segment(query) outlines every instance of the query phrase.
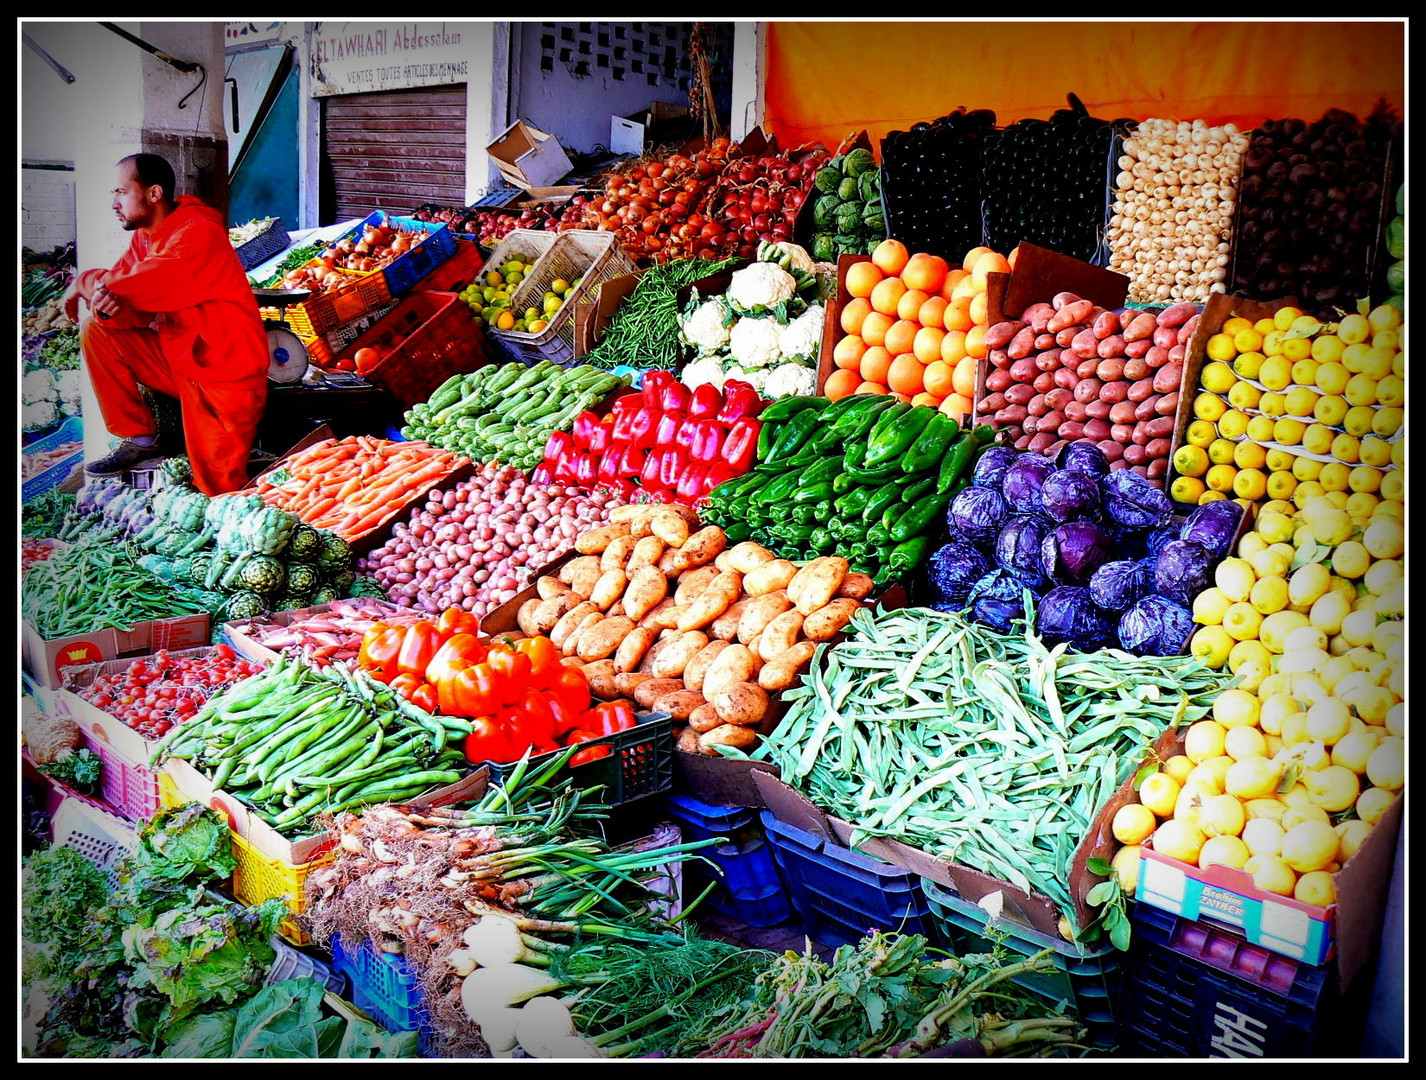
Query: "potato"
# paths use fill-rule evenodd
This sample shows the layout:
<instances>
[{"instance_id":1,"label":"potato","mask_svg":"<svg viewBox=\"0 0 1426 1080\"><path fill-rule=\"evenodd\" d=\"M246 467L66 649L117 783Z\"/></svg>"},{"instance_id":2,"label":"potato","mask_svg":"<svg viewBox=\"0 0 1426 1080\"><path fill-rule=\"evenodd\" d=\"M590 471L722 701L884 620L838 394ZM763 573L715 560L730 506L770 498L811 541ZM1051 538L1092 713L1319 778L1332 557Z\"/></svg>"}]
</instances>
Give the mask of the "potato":
<instances>
[{"instance_id":1,"label":"potato","mask_svg":"<svg viewBox=\"0 0 1426 1080\"><path fill-rule=\"evenodd\" d=\"M706 702L693 711L688 718L689 729L699 733L709 731L724 723L715 706L711 702Z\"/></svg>"},{"instance_id":2,"label":"potato","mask_svg":"<svg viewBox=\"0 0 1426 1080\"><path fill-rule=\"evenodd\" d=\"M718 756L718 752L713 747L717 745L724 745L744 750L749 749L755 745L758 739L758 734L754 729L744 726L725 724L699 735L699 743L706 755Z\"/></svg>"},{"instance_id":3,"label":"potato","mask_svg":"<svg viewBox=\"0 0 1426 1080\"><path fill-rule=\"evenodd\" d=\"M743 541L728 549L728 560L732 568L742 573L747 574L776 559L776 555L766 547L753 541Z\"/></svg>"},{"instance_id":4,"label":"potato","mask_svg":"<svg viewBox=\"0 0 1426 1080\"><path fill-rule=\"evenodd\" d=\"M681 615L683 608L675 603L671 597L667 597L656 604L639 623L658 631L676 626L677 620Z\"/></svg>"},{"instance_id":5,"label":"potato","mask_svg":"<svg viewBox=\"0 0 1426 1080\"><path fill-rule=\"evenodd\" d=\"M621 522L598 527L580 534L575 540L575 549L582 554L601 554L617 537L630 535L630 524Z\"/></svg>"},{"instance_id":6,"label":"potato","mask_svg":"<svg viewBox=\"0 0 1426 1080\"><path fill-rule=\"evenodd\" d=\"M744 587L749 596L759 596L785 589L800 571L795 563L785 559L774 559L745 574Z\"/></svg>"},{"instance_id":7,"label":"potato","mask_svg":"<svg viewBox=\"0 0 1426 1080\"><path fill-rule=\"evenodd\" d=\"M567 610L550 630L548 635L554 645L562 650L567 638L588 614L599 612L597 606L585 599Z\"/></svg>"},{"instance_id":8,"label":"potato","mask_svg":"<svg viewBox=\"0 0 1426 1080\"><path fill-rule=\"evenodd\" d=\"M639 686L653 678L651 675L632 671L626 672L617 671L617 657L615 658L616 670L614 677L614 686L619 697L633 698Z\"/></svg>"},{"instance_id":9,"label":"potato","mask_svg":"<svg viewBox=\"0 0 1426 1080\"><path fill-rule=\"evenodd\" d=\"M730 570L735 568L729 559L729 552L725 550L716 557L712 565L720 571Z\"/></svg>"},{"instance_id":10,"label":"potato","mask_svg":"<svg viewBox=\"0 0 1426 1080\"><path fill-rule=\"evenodd\" d=\"M873 579L868 575L857 572L849 572L845 576L835 595L838 599L843 597L861 600L866 599L872 592L874 588Z\"/></svg>"},{"instance_id":11,"label":"potato","mask_svg":"<svg viewBox=\"0 0 1426 1080\"><path fill-rule=\"evenodd\" d=\"M698 596L693 602L685 606L677 624L678 629L687 631L707 627L741 596L743 576L735 571L727 571L719 574Z\"/></svg>"},{"instance_id":12,"label":"potato","mask_svg":"<svg viewBox=\"0 0 1426 1080\"><path fill-rule=\"evenodd\" d=\"M537 590L539 598L547 600L569 592L569 585L557 577L552 575L543 575L536 582Z\"/></svg>"},{"instance_id":13,"label":"potato","mask_svg":"<svg viewBox=\"0 0 1426 1080\"><path fill-rule=\"evenodd\" d=\"M841 598L832 600L807 616L803 624L803 634L809 639L816 642L828 640L845 628L852 616L861 606L859 601L849 598Z\"/></svg>"},{"instance_id":14,"label":"potato","mask_svg":"<svg viewBox=\"0 0 1426 1080\"><path fill-rule=\"evenodd\" d=\"M568 585L572 583L577 575L591 566L598 567L599 559L594 556L577 556L561 566L557 572L557 579Z\"/></svg>"},{"instance_id":15,"label":"potato","mask_svg":"<svg viewBox=\"0 0 1426 1080\"><path fill-rule=\"evenodd\" d=\"M764 661L771 661L792 647L801 637L805 616L794 608L790 608L770 621L759 636L759 656Z\"/></svg>"},{"instance_id":16,"label":"potato","mask_svg":"<svg viewBox=\"0 0 1426 1080\"><path fill-rule=\"evenodd\" d=\"M576 653L583 659L590 661L600 661L613 656L629 632L635 629L634 621L625 616L606 616L602 621L581 633Z\"/></svg>"},{"instance_id":17,"label":"potato","mask_svg":"<svg viewBox=\"0 0 1426 1080\"><path fill-rule=\"evenodd\" d=\"M830 601L840 586L849 569L848 560L840 556L822 556L807 562L788 586L788 595L792 598L795 607L805 615L809 615Z\"/></svg>"},{"instance_id":18,"label":"potato","mask_svg":"<svg viewBox=\"0 0 1426 1080\"><path fill-rule=\"evenodd\" d=\"M668 547L658 561L657 567L666 577L675 578L686 568L679 558L679 548Z\"/></svg>"},{"instance_id":19,"label":"potato","mask_svg":"<svg viewBox=\"0 0 1426 1080\"><path fill-rule=\"evenodd\" d=\"M631 577L637 569L647 566L656 567L665 550L665 543L657 537L649 535L636 540L635 545L625 566L626 571Z\"/></svg>"},{"instance_id":20,"label":"potato","mask_svg":"<svg viewBox=\"0 0 1426 1080\"><path fill-rule=\"evenodd\" d=\"M769 696L766 690L754 683L745 682L732 685L718 694L712 702L719 716L725 723L743 725L756 725L761 723L767 712L770 702Z\"/></svg>"},{"instance_id":21,"label":"potato","mask_svg":"<svg viewBox=\"0 0 1426 1080\"><path fill-rule=\"evenodd\" d=\"M632 536L624 535L614 539L600 556L600 564L602 570L618 569L623 570L637 542Z\"/></svg>"},{"instance_id":22,"label":"potato","mask_svg":"<svg viewBox=\"0 0 1426 1080\"><path fill-rule=\"evenodd\" d=\"M643 504L638 507L636 512L628 519L631 527L631 535L637 539L642 539L652 536L651 525L653 516L661 507L656 504Z\"/></svg>"},{"instance_id":23,"label":"potato","mask_svg":"<svg viewBox=\"0 0 1426 1080\"><path fill-rule=\"evenodd\" d=\"M653 664L652 673L655 677L668 678L676 678L682 675L688 663L709 641L708 636L701 631L692 630L671 638L667 646L662 649Z\"/></svg>"},{"instance_id":24,"label":"potato","mask_svg":"<svg viewBox=\"0 0 1426 1080\"><path fill-rule=\"evenodd\" d=\"M603 612L596 610L580 621L565 639L561 649L562 653L567 656L579 654L580 639L585 632L607 618Z\"/></svg>"},{"instance_id":25,"label":"potato","mask_svg":"<svg viewBox=\"0 0 1426 1080\"><path fill-rule=\"evenodd\" d=\"M746 602L738 623L737 639L744 644L748 644L763 631L766 626L793 606L785 591L778 591L756 597Z\"/></svg>"},{"instance_id":26,"label":"potato","mask_svg":"<svg viewBox=\"0 0 1426 1080\"><path fill-rule=\"evenodd\" d=\"M737 683L753 681L758 669L758 658L744 645L733 643L720 651L706 671L702 681L701 692L711 700L724 690Z\"/></svg>"},{"instance_id":27,"label":"potato","mask_svg":"<svg viewBox=\"0 0 1426 1080\"><path fill-rule=\"evenodd\" d=\"M722 528L717 526L707 526L688 536L680 546L674 562L679 566L679 572L712 563L723 550L726 544L726 535Z\"/></svg>"},{"instance_id":28,"label":"potato","mask_svg":"<svg viewBox=\"0 0 1426 1080\"><path fill-rule=\"evenodd\" d=\"M638 685L634 692L634 700L640 706L646 709L651 707L654 701L667 694L679 691L684 689L682 682L676 679L668 679L650 678Z\"/></svg>"},{"instance_id":29,"label":"potato","mask_svg":"<svg viewBox=\"0 0 1426 1080\"><path fill-rule=\"evenodd\" d=\"M671 547L680 547L689 537L689 522L682 516L667 507L660 507L652 516L649 526L651 533L661 539Z\"/></svg>"},{"instance_id":30,"label":"potato","mask_svg":"<svg viewBox=\"0 0 1426 1080\"><path fill-rule=\"evenodd\" d=\"M778 691L790 688L809 664L816 647L813 642L804 640L799 642L764 665L758 674L757 683L764 689L770 691Z\"/></svg>"},{"instance_id":31,"label":"potato","mask_svg":"<svg viewBox=\"0 0 1426 1080\"><path fill-rule=\"evenodd\" d=\"M587 663L583 669L586 678L589 682L591 695L602 700L610 700L618 696L613 683L614 672L612 662L608 660L600 660L593 662Z\"/></svg>"},{"instance_id":32,"label":"potato","mask_svg":"<svg viewBox=\"0 0 1426 1080\"><path fill-rule=\"evenodd\" d=\"M628 576L623 569L617 567L603 571L597 579L591 592L589 599L599 607L606 611L623 596L628 582Z\"/></svg>"},{"instance_id":33,"label":"potato","mask_svg":"<svg viewBox=\"0 0 1426 1080\"><path fill-rule=\"evenodd\" d=\"M686 605L699 595L714 578L721 572L714 566L705 565L684 571L677 579L677 587L674 594L675 602L681 605Z\"/></svg>"},{"instance_id":34,"label":"potato","mask_svg":"<svg viewBox=\"0 0 1426 1080\"><path fill-rule=\"evenodd\" d=\"M659 653L668 647L669 638L658 636L660 632L656 631L656 639L645 652L636 670L637 672L652 675L653 667Z\"/></svg>"},{"instance_id":35,"label":"potato","mask_svg":"<svg viewBox=\"0 0 1426 1080\"><path fill-rule=\"evenodd\" d=\"M691 723L677 734L675 746L677 750L692 754L701 754L703 750L700 740L700 733L694 729Z\"/></svg>"},{"instance_id":36,"label":"potato","mask_svg":"<svg viewBox=\"0 0 1426 1080\"><path fill-rule=\"evenodd\" d=\"M595 588L603 572L599 567L597 560L593 560L591 564L587 564L578 570L570 583L571 592L584 599L591 599Z\"/></svg>"},{"instance_id":37,"label":"potato","mask_svg":"<svg viewBox=\"0 0 1426 1080\"><path fill-rule=\"evenodd\" d=\"M622 596L622 600L626 614L637 622L643 619L668 597L668 582L664 575L653 566L643 566L629 575Z\"/></svg>"},{"instance_id":38,"label":"potato","mask_svg":"<svg viewBox=\"0 0 1426 1080\"><path fill-rule=\"evenodd\" d=\"M731 642L727 640L713 638L688 661L683 670L682 677L686 688L701 691L704 677L708 669L716 658Z\"/></svg>"},{"instance_id":39,"label":"potato","mask_svg":"<svg viewBox=\"0 0 1426 1080\"><path fill-rule=\"evenodd\" d=\"M750 598L745 598L732 604L709 625L709 632L712 637L730 641L736 637L738 623L742 612Z\"/></svg>"},{"instance_id":40,"label":"potato","mask_svg":"<svg viewBox=\"0 0 1426 1080\"><path fill-rule=\"evenodd\" d=\"M650 707L653 711L668 713L674 720L688 721L695 710L707 703L702 694L687 690L680 690L665 694L655 700Z\"/></svg>"},{"instance_id":41,"label":"potato","mask_svg":"<svg viewBox=\"0 0 1426 1080\"><path fill-rule=\"evenodd\" d=\"M614 656L614 663L617 671L623 673L633 673L639 665L644 655L654 642L656 632L648 627L636 626L625 635Z\"/></svg>"},{"instance_id":42,"label":"potato","mask_svg":"<svg viewBox=\"0 0 1426 1080\"><path fill-rule=\"evenodd\" d=\"M517 611L516 621L522 633L528 637L537 636L541 631L535 628L534 615L536 609L544 602L538 596L528 600L521 604Z\"/></svg>"}]
</instances>

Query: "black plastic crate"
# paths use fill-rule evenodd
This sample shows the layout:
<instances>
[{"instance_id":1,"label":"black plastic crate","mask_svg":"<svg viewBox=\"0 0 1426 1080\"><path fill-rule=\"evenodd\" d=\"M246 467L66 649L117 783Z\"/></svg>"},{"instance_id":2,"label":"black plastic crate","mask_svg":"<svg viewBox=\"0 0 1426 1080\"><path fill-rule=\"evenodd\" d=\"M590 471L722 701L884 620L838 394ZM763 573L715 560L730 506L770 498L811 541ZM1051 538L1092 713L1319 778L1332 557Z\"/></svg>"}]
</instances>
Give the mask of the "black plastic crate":
<instances>
[{"instance_id":1,"label":"black plastic crate","mask_svg":"<svg viewBox=\"0 0 1426 1080\"><path fill-rule=\"evenodd\" d=\"M673 795L666 800L666 814L679 823L687 840L702 840L720 837L726 841L701 852L722 870L721 878L697 860L685 865L685 897L691 900L702 894L711 882L715 886L701 904L751 927L767 927L780 924L793 916L791 906L771 849L751 808L709 804L685 795Z\"/></svg>"},{"instance_id":2,"label":"black plastic crate","mask_svg":"<svg viewBox=\"0 0 1426 1080\"><path fill-rule=\"evenodd\" d=\"M1054 1006L1063 1001L1089 1033L1085 1044L1100 1047L1112 1046L1115 1038L1115 1004L1119 989L1123 954L1110 944L1094 947L1082 946L1002 918L987 926L989 915L984 909L931 879L921 878L922 887L946 947L959 956L993 951L998 937L1004 948L1025 959L1046 948L1053 949L1054 970L1015 977L1012 981Z\"/></svg>"},{"instance_id":3,"label":"black plastic crate","mask_svg":"<svg viewBox=\"0 0 1426 1080\"><path fill-rule=\"evenodd\" d=\"M580 749L610 746L612 754L574 766L566 766L563 771L580 789L600 785L603 789L594 799L601 804L616 806L648 796L662 793L672 788L674 743L671 717L665 712L638 713L635 727L581 743ZM483 762L489 769L490 783L500 784L517 766L518 762ZM531 775L565 751L561 749L530 758L526 775Z\"/></svg>"},{"instance_id":4,"label":"black plastic crate","mask_svg":"<svg viewBox=\"0 0 1426 1080\"><path fill-rule=\"evenodd\" d=\"M1355 1056L1356 1026L1340 1008L1334 968L1307 965L1250 943L1238 933L1205 922L1189 920L1144 904L1132 905L1132 940L1126 958L1118 1005L1118 1041L1121 1054L1139 1057L1318 1057Z\"/></svg>"},{"instance_id":5,"label":"black plastic crate","mask_svg":"<svg viewBox=\"0 0 1426 1080\"><path fill-rule=\"evenodd\" d=\"M792 906L803 921L807 935L824 946L856 945L871 929L922 935L934 946L940 942L918 874L846 848L780 821L767 810L760 815L779 870L788 888Z\"/></svg>"}]
</instances>

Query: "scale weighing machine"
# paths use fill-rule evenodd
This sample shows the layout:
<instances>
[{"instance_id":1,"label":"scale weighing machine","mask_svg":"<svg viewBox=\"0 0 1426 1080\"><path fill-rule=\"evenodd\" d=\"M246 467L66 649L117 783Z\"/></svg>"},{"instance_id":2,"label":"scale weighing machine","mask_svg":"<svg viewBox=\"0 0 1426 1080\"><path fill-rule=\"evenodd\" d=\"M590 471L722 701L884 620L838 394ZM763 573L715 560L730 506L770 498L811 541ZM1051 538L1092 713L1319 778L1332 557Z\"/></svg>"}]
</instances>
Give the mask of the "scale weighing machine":
<instances>
[{"instance_id":1,"label":"scale weighing machine","mask_svg":"<svg viewBox=\"0 0 1426 1080\"><path fill-rule=\"evenodd\" d=\"M310 364L308 349L286 320L286 308L306 302L313 294L311 290L294 290L253 288L259 307L278 309L278 318L264 318L270 357L269 380L280 386L299 384L309 387L349 387L366 386L365 382L352 373L324 371Z\"/></svg>"}]
</instances>

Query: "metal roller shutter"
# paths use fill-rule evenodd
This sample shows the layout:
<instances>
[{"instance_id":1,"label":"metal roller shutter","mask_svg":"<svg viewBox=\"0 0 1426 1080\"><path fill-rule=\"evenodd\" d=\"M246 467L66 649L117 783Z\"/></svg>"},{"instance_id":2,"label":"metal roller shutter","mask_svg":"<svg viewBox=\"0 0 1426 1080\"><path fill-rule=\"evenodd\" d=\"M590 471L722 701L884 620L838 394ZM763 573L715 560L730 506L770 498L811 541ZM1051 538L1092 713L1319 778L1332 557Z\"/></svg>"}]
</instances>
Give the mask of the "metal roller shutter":
<instances>
[{"instance_id":1,"label":"metal roller shutter","mask_svg":"<svg viewBox=\"0 0 1426 1080\"><path fill-rule=\"evenodd\" d=\"M465 205L465 156L466 88L463 84L385 92L335 96L324 99L323 169L325 182L322 219L327 223L365 216L376 210L406 215L425 202L456 207Z\"/></svg>"}]
</instances>

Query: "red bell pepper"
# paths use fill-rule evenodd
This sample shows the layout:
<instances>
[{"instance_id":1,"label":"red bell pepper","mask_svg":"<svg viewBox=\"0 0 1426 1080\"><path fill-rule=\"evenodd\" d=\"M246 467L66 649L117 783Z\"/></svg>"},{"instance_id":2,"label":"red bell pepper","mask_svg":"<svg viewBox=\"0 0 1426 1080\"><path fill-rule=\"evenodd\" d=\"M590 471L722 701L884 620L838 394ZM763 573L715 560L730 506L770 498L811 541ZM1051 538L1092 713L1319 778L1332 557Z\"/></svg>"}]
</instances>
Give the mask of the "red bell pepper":
<instances>
[{"instance_id":1,"label":"red bell pepper","mask_svg":"<svg viewBox=\"0 0 1426 1080\"><path fill-rule=\"evenodd\" d=\"M613 752L611 747L605 743L580 750L571 756L569 763L570 767L579 766L593 761L610 757Z\"/></svg>"},{"instance_id":2,"label":"red bell pepper","mask_svg":"<svg viewBox=\"0 0 1426 1080\"><path fill-rule=\"evenodd\" d=\"M442 643L441 636L434 621L422 619L410 624L403 639L397 660L397 670L401 673L407 673L419 678L423 678L429 663Z\"/></svg>"},{"instance_id":3,"label":"red bell pepper","mask_svg":"<svg viewBox=\"0 0 1426 1080\"><path fill-rule=\"evenodd\" d=\"M634 727L637 721L633 708L626 699L599 703L587 711L581 719L580 729L591 733L596 737L604 737Z\"/></svg>"},{"instance_id":4,"label":"red bell pepper","mask_svg":"<svg viewBox=\"0 0 1426 1080\"><path fill-rule=\"evenodd\" d=\"M661 461L665 451L657 449L648 450L639 474L640 485L646 490L652 491L660 486Z\"/></svg>"},{"instance_id":5,"label":"red bell pepper","mask_svg":"<svg viewBox=\"0 0 1426 1080\"><path fill-rule=\"evenodd\" d=\"M547 693L545 697L553 718L553 734L556 739L562 738L577 728L582 716L582 711L570 707L565 698L553 693Z\"/></svg>"},{"instance_id":6,"label":"red bell pepper","mask_svg":"<svg viewBox=\"0 0 1426 1080\"><path fill-rule=\"evenodd\" d=\"M689 421L694 427L690 449L690 458L702 464L711 464L719 460L728 429L718 421L710 419L699 419Z\"/></svg>"},{"instance_id":7,"label":"red bell pepper","mask_svg":"<svg viewBox=\"0 0 1426 1080\"><path fill-rule=\"evenodd\" d=\"M489 646L486 662L496 677L496 691L500 704L513 704L528 686L533 668L530 656L516 651L512 646L500 643Z\"/></svg>"},{"instance_id":8,"label":"red bell pepper","mask_svg":"<svg viewBox=\"0 0 1426 1080\"><path fill-rule=\"evenodd\" d=\"M574 445L574 439L571 433L560 430L555 430L550 433L544 448L543 459L548 462L556 462L564 451Z\"/></svg>"},{"instance_id":9,"label":"red bell pepper","mask_svg":"<svg viewBox=\"0 0 1426 1080\"><path fill-rule=\"evenodd\" d=\"M466 758L473 763L489 761L504 763L514 758L509 738L492 717L488 716L472 717L473 729L466 738L464 748Z\"/></svg>"},{"instance_id":10,"label":"red bell pepper","mask_svg":"<svg viewBox=\"0 0 1426 1080\"><path fill-rule=\"evenodd\" d=\"M456 669L455 665L467 666L483 662L486 656L486 647L472 632L456 632L443 643L427 665L425 678L433 684L438 684Z\"/></svg>"},{"instance_id":11,"label":"red bell pepper","mask_svg":"<svg viewBox=\"0 0 1426 1080\"><path fill-rule=\"evenodd\" d=\"M554 466L547 462L543 462L531 472L531 483L542 486L551 484L555 482L554 475Z\"/></svg>"},{"instance_id":12,"label":"red bell pepper","mask_svg":"<svg viewBox=\"0 0 1426 1080\"><path fill-rule=\"evenodd\" d=\"M378 622L365 632L358 654L358 664L373 677L383 682L390 682L398 673L398 659L406 631L405 626L393 626Z\"/></svg>"},{"instance_id":13,"label":"red bell pepper","mask_svg":"<svg viewBox=\"0 0 1426 1080\"><path fill-rule=\"evenodd\" d=\"M438 693L436 687L428 682L422 682L411 695L409 699L411 703L429 713L437 713L439 709Z\"/></svg>"},{"instance_id":14,"label":"red bell pepper","mask_svg":"<svg viewBox=\"0 0 1426 1080\"><path fill-rule=\"evenodd\" d=\"M691 450L696 437L700 421L685 417L674 434L673 444L679 448L691 454Z\"/></svg>"},{"instance_id":15,"label":"red bell pepper","mask_svg":"<svg viewBox=\"0 0 1426 1080\"><path fill-rule=\"evenodd\" d=\"M761 411L763 400L759 393L750 383L736 379L725 380L722 390L725 400L716 418L722 422L730 424L746 417L754 417Z\"/></svg>"},{"instance_id":16,"label":"red bell pepper","mask_svg":"<svg viewBox=\"0 0 1426 1080\"><path fill-rule=\"evenodd\" d=\"M438 699L441 712L448 715L472 718L492 714L500 705L497 677L488 663L471 664L461 660L445 678L437 682Z\"/></svg>"},{"instance_id":17,"label":"red bell pepper","mask_svg":"<svg viewBox=\"0 0 1426 1080\"><path fill-rule=\"evenodd\" d=\"M516 651L525 655L530 661L530 670L527 683L532 687L542 690L550 686L563 667L561 652L546 635L538 635L533 637L523 638L515 643Z\"/></svg>"},{"instance_id":18,"label":"red bell pepper","mask_svg":"<svg viewBox=\"0 0 1426 1080\"><path fill-rule=\"evenodd\" d=\"M669 490L675 490L679 480L687 466L688 460L687 452L677 447L669 447L662 451L662 455L660 460L658 481L660 486Z\"/></svg>"},{"instance_id":19,"label":"red bell pepper","mask_svg":"<svg viewBox=\"0 0 1426 1080\"><path fill-rule=\"evenodd\" d=\"M656 369L644 373L641 383L641 395L644 405L654 409L662 409L663 391L665 387L676 382L671 373Z\"/></svg>"},{"instance_id":20,"label":"red bell pepper","mask_svg":"<svg viewBox=\"0 0 1426 1080\"><path fill-rule=\"evenodd\" d=\"M524 714L525 727L524 731L532 743L548 743L554 740L555 716L549 702L549 697L541 691L531 688L526 690L519 700L519 708Z\"/></svg>"},{"instance_id":21,"label":"red bell pepper","mask_svg":"<svg viewBox=\"0 0 1426 1080\"><path fill-rule=\"evenodd\" d=\"M716 418L724 403L723 393L713 383L702 383L693 389L688 410L689 416L698 419L711 419Z\"/></svg>"},{"instance_id":22,"label":"red bell pepper","mask_svg":"<svg viewBox=\"0 0 1426 1080\"><path fill-rule=\"evenodd\" d=\"M632 437L631 432L633 422L642 407L638 397L631 398L621 398L614 406L611 435L614 443L622 445L630 443ZM634 405L630 407L626 406L621 408L622 402L633 401Z\"/></svg>"},{"instance_id":23,"label":"red bell pepper","mask_svg":"<svg viewBox=\"0 0 1426 1080\"><path fill-rule=\"evenodd\" d=\"M574 444L581 449L588 448L593 431L600 423L600 417L588 410L583 410L573 420L573 433Z\"/></svg>"},{"instance_id":24,"label":"red bell pepper","mask_svg":"<svg viewBox=\"0 0 1426 1080\"><path fill-rule=\"evenodd\" d=\"M661 412L656 428L653 445L657 449L662 449L676 445L675 439L685 420L685 414L681 411Z\"/></svg>"},{"instance_id":25,"label":"red bell pepper","mask_svg":"<svg viewBox=\"0 0 1426 1080\"><path fill-rule=\"evenodd\" d=\"M574 482L581 487L592 488L597 481L599 458L588 452L580 452L576 461L574 471L575 478Z\"/></svg>"},{"instance_id":26,"label":"red bell pepper","mask_svg":"<svg viewBox=\"0 0 1426 1080\"><path fill-rule=\"evenodd\" d=\"M612 417L606 416L590 430L588 448L592 455L600 455L609 448L613 441L614 422Z\"/></svg>"},{"instance_id":27,"label":"red bell pepper","mask_svg":"<svg viewBox=\"0 0 1426 1080\"><path fill-rule=\"evenodd\" d=\"M445 608L436 621L436 627L443 644L457 633L473 635L479 633L479 619L465 609L457 607Z\"/></svg>"},{"instance_id":28,"label":"red bell pepper","mask_svg":"<svg viewBox=\"0 0 1426 1080\"><path fill-rule=\"evenodd\" d=\"M682 500L694 500L704 493L704 484L710 466L690 460L679 477L675 491Z\"/></svg>"},{"instance_id":29,"label":"red bell pepper","mask_svg":"<svg viewBox=\"0 0 1426 1080\"><path fill-rule=\"evenodd\" d=\"M641 392L632 391L621 392L621 395L614 400L611 409L616 418L620 413L636 411L643 404Z\"/></svg>"},{"instance_id":30,"label":"red bell pepper","mask_svg":"<svg viewBox=\"0 0 1426 1080\"><path fill-rule=\"evenodd\" d=\"M628 442L635 447L648 448L656 446L656 434L662 414L657 407L644 405L634 412L630 421Z\"/></svg>"},{"instance_id":31,"label":"red bell pepper","mask_svg":"<svg viewBox=\"0 0 1426 1080\"><path fill-rule=\"evenodd\" d=\"M408 672L400 672L387 684L402 697L409 701L416 690L423 684L423 680L418 675Z\"/></svg>"},{"instance_id":32,"label":"red bell pepper","mask_svg":"<svg viewBox=\"0 0 1426 1080\"><path fill-rule=\"evenodd\" d=\"M737 470L725 461L720 460L709 465L707 473L704 480L705 494L719 485L742 475L745 470Z\"/></svg>"},{"instance_id":33,"label":"red bell pepper","mask_svg":"<svg viewBox=\"0 0 1426 1080\"><path fill-rule=\"evenodd\" d=\"M624 448L616 445L611 445L599 455L596 477L598 483L602 485L612 484L619 477L624 457Z\"/></svg>"},{"instance_id":34,"label":"red bell pepper","mask_svg":"<svg viewBox=\"0 0 1426 1080\"><path fill-rule=\"evenodd\" d=\"M561 452L554 465L554 478L557 483L566 484L574 484L576 479L575 472L576 463L579 457L579 451L572 444Z\"/></svg>"},{"instance_id":35,"label":"red bell pepper","mask_svg":"<svg viewBox=\"0 0 1426 1080\"><path fill-rule=\"evenodd\" d=\"M613 493L617 503L629 503L640 489L627 479L621 476L609 483L600 485L601 489L607 489Z\"/></svg>"},{"instance_id":36,"label":"red bell pepper","mask_svg":"<svg viewBox=\"0 0 1426 1080\"><path fill-rule=\"evenodd\" d=\"M663 389L660 399L660 406L666 412L675 411L686 412L691 404L692 394L687 386L676 381L671 381Z\"/></svg>"},{"instance_id":37,"label":"red bell pepper","mask_svg":"<svg viewBox=\"0 0 1426 1080\"><path fill-rule=\"evenodd\" d=\"M547 688L550 695L560 700L565 709L578 715L589 708L591 699L588 681L582 670L560 663L560 669Z\"/></svg>"},{"instance_id":38,"label":"red bell pepper","mask_svg":"<svg viewBox=\"0 0 1426 1080\"><path fill-rule=\"evenodd\" d=\"M618 469L618 475L624 477L636 477L640 476L649 455L649 448L630 445L624 445Z\"/></svg>"},{"instance_id":39,"label":"red bell pepper","mask_svg":"<svg viewBox=\"0 0 1426 1080\"><path fill-rule=\"evenodd\" d=\"M740 475L752 467L755 458L757 445L763 422L755 418L745 417L734 422L728 432L723 444L721 456Z\"/></svg>"}]
</instances>

